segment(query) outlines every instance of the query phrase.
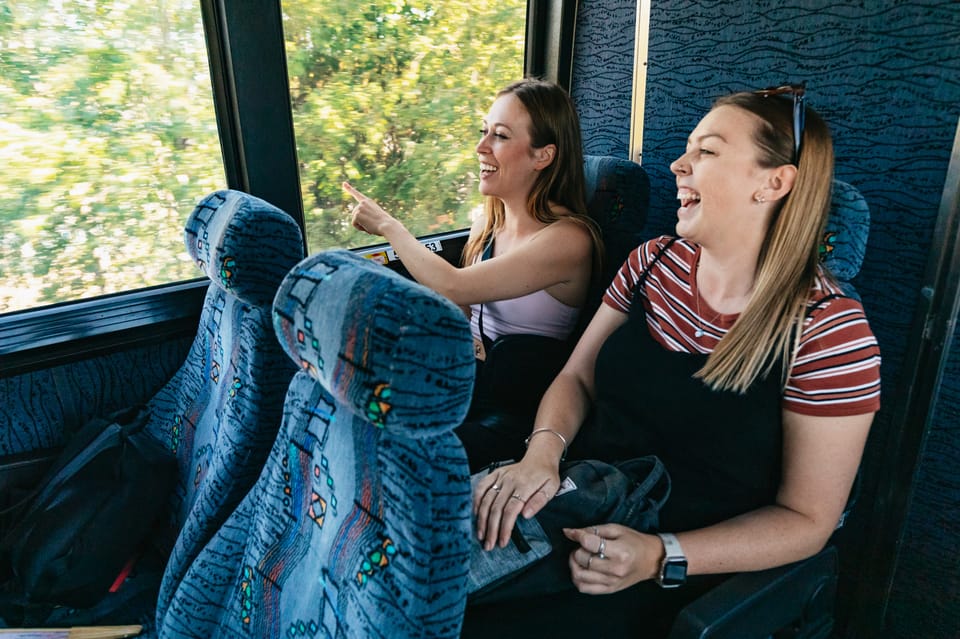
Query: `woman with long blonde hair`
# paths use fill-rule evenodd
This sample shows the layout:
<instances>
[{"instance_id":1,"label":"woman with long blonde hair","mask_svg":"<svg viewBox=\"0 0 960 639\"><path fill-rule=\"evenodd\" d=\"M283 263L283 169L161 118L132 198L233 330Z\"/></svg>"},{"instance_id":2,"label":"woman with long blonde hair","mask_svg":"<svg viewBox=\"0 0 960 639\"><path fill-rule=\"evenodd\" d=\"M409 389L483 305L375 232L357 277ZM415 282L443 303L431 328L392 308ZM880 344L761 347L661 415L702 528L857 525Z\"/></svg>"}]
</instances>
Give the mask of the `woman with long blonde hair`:
<instances>
[{"instance_id":1,"label":"woman with long blonde hair","mask_svg":"<svg viewBox=\"0 0 960 639\"><path fill-rule=\"evenodd\" d=\"M727 573L763 569L803 559L823 548L843 512L879 399L879 350L859 301L845 295L818 261L819 242L828 214L832 180L833 152L829 131L819 116L805 105L803 85L721 97L692 132L684 153L671 164L679 202L675 237L660 237L644 243L629 256L562 371L543 397L522 461L495 470L478 483L474 495L478 534L486 550L509 544L517 517L532 517L556 495L561 482L557 463L565 456L619 460L653 454L661 458L672 481L671 495L660 512L660 533L654 534L599 520L591 527L564 530L570 542L571 590L559 595L468 609L463 637L496 636L497 631L527 636L578 637L587 631L595 636L658 637L677 610Z\"/></svg>"}]
</instances>

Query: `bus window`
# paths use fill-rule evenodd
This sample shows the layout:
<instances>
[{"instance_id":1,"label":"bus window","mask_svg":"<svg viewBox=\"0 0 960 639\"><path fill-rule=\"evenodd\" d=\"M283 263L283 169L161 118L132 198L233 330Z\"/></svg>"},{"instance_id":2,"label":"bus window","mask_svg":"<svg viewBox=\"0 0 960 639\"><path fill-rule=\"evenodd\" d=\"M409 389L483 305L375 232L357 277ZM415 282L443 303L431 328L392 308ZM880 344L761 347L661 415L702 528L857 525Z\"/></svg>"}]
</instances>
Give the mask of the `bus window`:
<instances>
[{"instance_id":1,"label":"bus window","mask_svg":"<svg viewBox=\"0 0 960 639\"><path fill-rule=\"evenodd\" d=\"M0 6L0 313L194 278L198 273L185 254L182 236L184 218L201 195L225 186L199 2L195 0L169 0L159 3L20 0Z\"/></svg>"},{"instance_id":2,"label":"bus window","mask_svg":"<svg viewBox=\"0 0 960 639\"><path fill-rule=\"evenodd\" d=\"M357 247L370 244L370 237L350 227L348 213L352 200L343 193L341 183L348 179L421 236L469 226L469 212L481 202L476 186L477 162L475 151L481 120L497 90L522 77L526 12L526 0L444 0L439 2L393 1L318 3L311 0L283 0L284 33L308 247L313 252L335 246Z\"/></svg>"}]
</instances>

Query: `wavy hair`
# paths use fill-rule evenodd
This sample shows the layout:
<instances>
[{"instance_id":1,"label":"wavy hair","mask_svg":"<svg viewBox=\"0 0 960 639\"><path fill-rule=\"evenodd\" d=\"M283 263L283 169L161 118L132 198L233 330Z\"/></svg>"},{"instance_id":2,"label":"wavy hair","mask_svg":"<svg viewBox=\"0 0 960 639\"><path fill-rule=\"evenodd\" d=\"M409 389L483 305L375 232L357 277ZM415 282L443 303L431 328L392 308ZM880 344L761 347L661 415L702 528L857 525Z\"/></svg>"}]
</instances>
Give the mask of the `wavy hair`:
<instances>
[{"instance_id":1,"label":"wavy hair","mask_svg":"<svg viewBox=\"0 0 960 639\"><path fill-rule=\"evenodd\" d=\"M567 92L557 84L543 80L527 78L510 85L498 92L496 97L512 94L518 98L530 116L531 125L529 133L532 147L538 149L550 144L556 145L555 157L549 165L539 172L527 200L528 211L540 222L549 224L565 218L583 225L590 232L594 246L594 274L599 273L599 264L602 254L602 240L597 226L586 213L584 164L580 123L574 105ZM503 202L497 197L487 196L484 203L485 213L485 225L481 233L469 241L464 248L462 265L472 264L481 254L493 235L503 227L505 214ZM550 205L551 201L564 207L567 211L554 211Z\"/></svg>"},{"instance_id":2,"label":"wavy hair","mask_svg":"<svg viewBox=\"0 0 960 639\"><path fill-rule=\"evenodd\" d=\"M758 378L769 374L776 363L782 361L781 382L785 385L798 348L811 289L819 273L830 274L819 269L819 247L829 212L833 175L834 154L831 136L826 123L811 109L807 107L796 181L774 214L759 254L753 294L735 323L708 357L704 367L695 375L715 390L731 390L743 393ZM759 164L765 169L793 163L793 99L779 96L765 97L747 92L721 97L712 107L733 106L754 113L760 121L754 132Z\"/></svg>"}]
</instances>

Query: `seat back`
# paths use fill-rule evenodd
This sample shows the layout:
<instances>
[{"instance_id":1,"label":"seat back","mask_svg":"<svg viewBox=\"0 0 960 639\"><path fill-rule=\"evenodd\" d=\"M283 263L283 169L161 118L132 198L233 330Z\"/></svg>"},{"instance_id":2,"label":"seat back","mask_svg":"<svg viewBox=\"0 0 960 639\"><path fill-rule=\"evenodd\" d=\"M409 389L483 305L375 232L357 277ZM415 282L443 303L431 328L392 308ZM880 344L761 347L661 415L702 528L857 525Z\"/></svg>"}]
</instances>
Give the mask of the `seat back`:
<instances>
[{"instance_id":1,"label":"seat back","mask_svg":"<svg viewBox=\"0 0 960 639\"><path fill-rule=\"evenodd\" d=\"M242 192L226 190L213 193L202 200L191 213L184 228L187 251L210 280L201 313L197 334L184 363L171 379L148 403L151 417L146 430L177 454L179 477L172 504L171 519L158 545L164 554L169 553L158 604L162 611L186 568L255 482L279 427L285 390L295 371L276 339L270 316L273 297L285 273L304 256L300 228L289 215L266 202Z\"/></svg>"},{"instance_id":2,"label":"seat back","mask_svg":"<svg viewBox=\"0 0 960 639\"><path fill-rule=\"evenodd\" d=\"M371 261L339 249L311 256L295 267L282 283L274 305L274 324L283 347L300 369L290 384L285 401L283 423L263 473L247 497L191 565L159 626L160 637L314 636L333 637L458 637L465 604L471 505L466 456L452 429L463 420L471 397L474 363L469 326L463 313L445 298Z\"/></svg>"},{"instance_id":3,"label":"seat back","mask_svg":"<svg viewBox=\"0 0 960 639\"><path fill-rule=\"evenodd\" d=\"M604 292L630 253L643 240L642 231L647 219L649 207L650 186L648 177L644 169L638 164L629 160L608 156L594 156L586 155L584 163L586 184L587 212L599 227L604 245L604 252L600 273L595 277L580 319L580 324L575 334L578 338L599 306Z\"/></svg>"}]
</instances>

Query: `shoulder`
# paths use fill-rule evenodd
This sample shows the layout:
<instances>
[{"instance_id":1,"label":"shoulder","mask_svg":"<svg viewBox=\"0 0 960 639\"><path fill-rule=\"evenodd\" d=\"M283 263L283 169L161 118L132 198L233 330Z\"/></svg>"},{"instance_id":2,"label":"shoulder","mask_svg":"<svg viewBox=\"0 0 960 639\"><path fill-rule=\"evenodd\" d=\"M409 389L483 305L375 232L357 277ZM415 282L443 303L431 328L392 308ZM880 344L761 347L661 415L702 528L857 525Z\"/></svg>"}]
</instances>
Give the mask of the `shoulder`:
<instances>
[{"instance_id":1,"label":"shoulder","mask_svg":"<svg viewBox=\"0 0 960 639\"><path fill-rule=\"evenodd\" d=\"M806 314L808 322L812 319L830 317L840 314L854 314L866 318L863 306L859 299L846 293L841 287L825 276L821 270L816 279L809 295Z\"/></svg>"},{"instance_id":2,"label":"shoulder","mask_svg":"<svg viewBox=\"0 0 960 639\"><path fill-rule=\"evenodd\" d=\"M644 270L656 261L658 267L689 272L691 266L696 259L698 246L684 239L671 236L663 235L645 242L639 246L630 254L628 261L634 270Z\"/></svg>"},{"instance_id":3,"label":"shoulder","mask_svg":"<svg viewBox=\"0 0 960 639\"><path fill-rule=\"evenodd\" d=\"M859 300L844 293L842 289L821 274L817 279L809 297L801 340L801 347L815 345L820 349L827 345L854 344L876 348L877 342L868 321L862 304Z\"/></svg>"},{"instance_id":4,"label":"shoulder","mask_svg":"<svg viewBox=\"0 0 960 639\"><path fill-rule=\"evenodd\" d=\"M843 293L836 285L821 277L811 291L800 342L784 395L785 407L797 413L818 416L833 416L863 414L878 411L880 398L880 371L881 357L878 343L871 330L860 301Z\"/></svg>"},{"instance_id":5,"label":"shoulder","mask_svg":"<svg viewBox=\"0 0 960 639\"><path fill-rule=\"evenodd\" d=\"M571 216L565 216L548 225L538 233L540 240L555 246L563 246L564 252L568 254L572 251L588 253L592 253L593 243L593 238L587 225L589 222L578 220Z\"/></svg>"},{"instance_id":6,"label":"shoulder","mask_svg":"<svg viewBox=\"0 0 960 639\"><path fill-rule=\"evenodd\" d=\"M685 282L696 259L696 245L679 238L664 235L644 242L632 251L620 268L611 285L625 295L627 291L631 291L644 275L645 271L650 271L646 276L660 287L675 285L677 281Z\"/></svg>"}]
</instances>

